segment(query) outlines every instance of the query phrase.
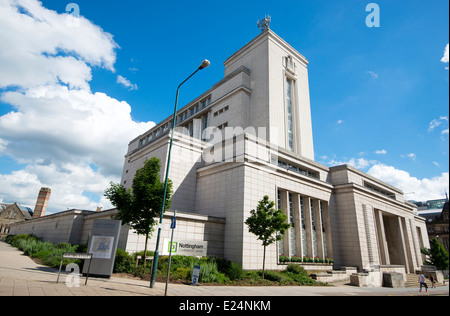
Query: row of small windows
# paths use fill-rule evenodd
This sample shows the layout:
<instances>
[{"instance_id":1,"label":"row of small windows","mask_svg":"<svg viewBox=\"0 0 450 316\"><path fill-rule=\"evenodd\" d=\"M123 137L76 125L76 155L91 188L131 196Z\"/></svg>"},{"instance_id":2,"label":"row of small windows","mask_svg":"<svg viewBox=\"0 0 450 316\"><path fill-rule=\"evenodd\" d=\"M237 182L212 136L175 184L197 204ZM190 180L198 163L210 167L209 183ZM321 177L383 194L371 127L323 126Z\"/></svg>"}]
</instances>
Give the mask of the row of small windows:
<instances>
[{"instance_id":1,"label":"row of small windows","mask_svg":"<svg viewBox=\"0 0 450 316\"><path fill-rule=\"evenodd\" d=\"M185 120L211 104L211 97L209 96L198 103L182 113L178 115L176 120L177 124L183 122ZM169 124L172 124L171 120L148 135L139 140L139 147L140 147L150 142L154 139L165 133L169 130Z\"/></svg>"},{"instance_id":2,"label":"row of small windows","mask_svg":"<svg viewBox=\"0 0 450 316\"><path fill-rule=\"evenodd\" d=\"M201 101L187 110L177 116L177 124L184 121L185 120L211 104L211 98L210 96L205 99Z\"/></svg>"},{"instance_id":3,"label":"row of small windows","mask_svg":"<svg viewBox=\"0 0 450 316\"><path fill-rule=\"evenodd\" d=\"M317 172L306 169L297 165L295 165L285 162L279 159L277 163L279 167L298 173L309 177L318 179L319 177L319 173Z\"/></svg>"},{"instance_id":4,"label":"row of small windows","mask_svg":"<svg viewBox=\"0 0 450 316\"><path fill-rule=\"evenodd\" d=\"M215 112L214 113L214 117L215 117L223 113L224 112L228 111L229 110L229 106L228 105L223 108Z\"/></svg>"},{"instance_id":5,"label":"row of small windows","mask_svg":"<svg viewBox=\"0 0 450 316\"><path fill-rule=\"evenodd\" d=\"M366 182L364 182L364 187L371 190L372 191L379 193L392 199L395 199L395 194L382 189L375 186Z\"/></svg>"},{"instance_id":6,"label":"row of small windows","mask_svg":"<svg viewBox=\"0 0 450 316\"><path fill-rule=\"evenodd\" d=\"M226 122L216 127L220 130L225 129L227 126L228 128L228 122Z\"/></svg>"}]
</instances>

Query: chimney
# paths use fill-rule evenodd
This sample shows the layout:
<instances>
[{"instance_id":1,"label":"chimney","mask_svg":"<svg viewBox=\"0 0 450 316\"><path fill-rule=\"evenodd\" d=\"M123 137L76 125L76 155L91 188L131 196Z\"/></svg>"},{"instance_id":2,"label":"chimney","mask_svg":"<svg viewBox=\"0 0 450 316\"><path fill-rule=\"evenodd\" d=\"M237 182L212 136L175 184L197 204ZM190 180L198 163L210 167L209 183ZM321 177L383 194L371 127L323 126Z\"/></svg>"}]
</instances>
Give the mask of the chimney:
<instances>
[{"instance_id":1,"label":"chimney","mask_svg":"<svg viewBox=\"0 0 450 316\"><path fill-rule=\"evenodd\" d=\"M98 206L96 209L96 212L102 212L103 207L102 206Z\"/></svg>"},{"instance_id":2,"label":"chimney","mask_svg":"<svg viewBox=\"0 0 450 316\"><path fill-rule=\"evenodd\" d=\"M44 216L48 201L50 197L51 192L51 188L41 188L41 189L38 196L33 215L33 218L39 218Z\"/></svg>"}]
</instances>

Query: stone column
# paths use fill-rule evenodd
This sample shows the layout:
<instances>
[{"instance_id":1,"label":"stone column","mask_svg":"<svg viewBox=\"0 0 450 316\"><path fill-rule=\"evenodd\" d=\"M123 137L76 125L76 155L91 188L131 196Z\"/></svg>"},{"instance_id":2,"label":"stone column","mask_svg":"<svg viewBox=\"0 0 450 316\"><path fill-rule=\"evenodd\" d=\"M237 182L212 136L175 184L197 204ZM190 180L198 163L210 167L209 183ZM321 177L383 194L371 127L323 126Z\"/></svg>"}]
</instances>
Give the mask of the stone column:
<instances>
[{"instance_id":1,"label":"stone column","mask_svg":"<svg viewBox=\"0 0 450 316\"><path fill-rule=\"evenodd\" d=\"M401 238L400 243L401 241L401 255L403 256L404 266L405 264L406 273L410 273L410 268L408 252L408 248L409 244L407 244L409 238L408 238L406 230L404 228L404 218L398 216L397 219L399 231Z\"/></svg>"},{"instance_id":2,"label":"stone column","mask_svg":"<svg viewBox=\"0 0 450 316\"><path fill-rule=\"evenodd\" d=\"M378 210L375 210L375 215L377 228L378 240L378 244L380 252L381 260L381 264L384 265L390 265L390 259L388 249L385 232L382 211Z\"/></svg>"}]
</instances>

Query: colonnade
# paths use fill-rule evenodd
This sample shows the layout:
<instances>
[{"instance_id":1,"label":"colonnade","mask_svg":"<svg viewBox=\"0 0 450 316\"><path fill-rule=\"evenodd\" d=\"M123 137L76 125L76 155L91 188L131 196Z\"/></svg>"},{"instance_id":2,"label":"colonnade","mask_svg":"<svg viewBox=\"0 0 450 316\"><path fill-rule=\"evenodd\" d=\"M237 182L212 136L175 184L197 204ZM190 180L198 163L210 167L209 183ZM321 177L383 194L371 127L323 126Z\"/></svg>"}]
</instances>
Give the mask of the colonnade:
<instances>
[{"instance_id":1,"label":"colonnade","mask_svg":"<svg viewBox=\"0 0 450 316\"><path fill-rule=\"evenodd\" d=\"M286 190L278 189L278 209L282 209L287 217L291 227L284 235L284 239L279 242L278 247L278 253L283 256L304 258L305 257L325 259L333 257L332 248L330 223L328 209L328 202L324 201L301 194L292 192Z\"/></svg>"}]
</instances>

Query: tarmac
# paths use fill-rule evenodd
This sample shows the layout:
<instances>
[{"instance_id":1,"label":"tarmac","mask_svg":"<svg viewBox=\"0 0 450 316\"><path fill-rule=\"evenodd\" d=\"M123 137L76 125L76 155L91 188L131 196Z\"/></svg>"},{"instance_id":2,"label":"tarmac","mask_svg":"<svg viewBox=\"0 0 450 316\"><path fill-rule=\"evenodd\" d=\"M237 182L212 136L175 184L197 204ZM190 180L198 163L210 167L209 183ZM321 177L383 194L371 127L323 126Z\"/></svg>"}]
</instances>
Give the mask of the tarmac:
<instances>
[{"instance_id":1,"label":"tarmac","mask_svg":"<svg viewBox=\"0 0 450 316\"><path fill-rule=\"evenodd\" d=\"M70 274L62 274L57 284L58 269L51 268L38 264L19 250L0 240L0 296L148 296L162 297L165 292L165 283L156 283L154 288L149 288L149 282L145 281L118 277L114 276L108 279L89 277L87 284L85 286L85 277L74 277ZM168 296L177 297L191 297L191 302L214 297L225 297L229 300L248 299L255 300L257 296L261 298L278 297L305 296L428 296L449 296L449 284L432 289L429 287L429 293L419 292L419 288L377 288L357 287L345 284L339 284L331 286L208 286L201 285L197 286L179 284L168 284Z\"/></svg>"}]
</instances>

